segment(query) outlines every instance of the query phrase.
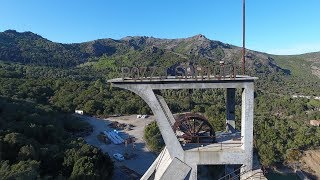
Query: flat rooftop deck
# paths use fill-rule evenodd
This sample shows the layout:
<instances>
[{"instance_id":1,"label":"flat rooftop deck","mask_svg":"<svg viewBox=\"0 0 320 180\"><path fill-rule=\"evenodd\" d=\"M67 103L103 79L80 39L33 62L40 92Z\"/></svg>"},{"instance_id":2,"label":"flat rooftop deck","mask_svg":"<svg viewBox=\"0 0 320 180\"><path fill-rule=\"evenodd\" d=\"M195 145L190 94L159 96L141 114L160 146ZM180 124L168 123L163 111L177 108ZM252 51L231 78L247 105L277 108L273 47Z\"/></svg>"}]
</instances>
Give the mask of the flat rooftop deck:
<instances>
[{"instance_id":1,"label":"flat rooftop deck","mask_svg":"<svg viewBox=\"0 0 320 180\"><path fill-rule=\"evenodd\" d=\"M173 76L169 76L165 78L155 77L150 78L150 77L138 79L128 78L117 78L109 80L107 81L109 82L117 84L125 84L129 83L136 84L169 84L174 83L178 84L183 83L207 83L236 82L252 82L259 78L255 77L238 75L235 77L231 77L227 76L223 77L216 77L212 76L208 77L204 76L204 77L199 76L195 77L181 78Z\"/></svg>"},{"instance_id":2,"label":"flat rooftop deck","mask_svg":"<svg viewBox=\"0 0 320 180\"><path fill-rule=\"evenodd\" d=\"M238 142L233 141L228 141L228 142L209 144L204 145L202 144L187 144L184 146L182 146L183 150L186 151L190 152L193 151L212 152L216 152L223 151L225 152L230 151L236 152L243 151L242 147L241 149L242 144Z\"/></svg>"},{"instance_id":3,"label":"flat rooftop deck","mask_svg":"<svg viewBox=\"0 0 320 180\"><path fill-rule=\"evenodd\" d=\"M188 151L226 151L224 150L237 151L242 150L241 145L242 147L241 136L241 132L233 133L218 132L217 134L216 132L216 142L214 143L192 143L182 144L182 146L183 150Z\"/></svg>"},{"instance_id":4,"label":"flat rooftop deck","mask_svg":"<svg viewBox=\"0 0 320 180\"><path fill-rule=\"evenodd\" d=\"M140 86L148 86L152 89L195 89L230 88L246 88L248 84L253 83L258 77L242 76L238 76L234 78L226 77L218 78L210 77L210 79L206 77L206 78L201 79L201 77L195 78L177 78L174 76L170 76L164 79L157 78L147 79L125 79L119 78L108 80L113 86L127 89L136 88Z\"/></svg>"}]
</instances>

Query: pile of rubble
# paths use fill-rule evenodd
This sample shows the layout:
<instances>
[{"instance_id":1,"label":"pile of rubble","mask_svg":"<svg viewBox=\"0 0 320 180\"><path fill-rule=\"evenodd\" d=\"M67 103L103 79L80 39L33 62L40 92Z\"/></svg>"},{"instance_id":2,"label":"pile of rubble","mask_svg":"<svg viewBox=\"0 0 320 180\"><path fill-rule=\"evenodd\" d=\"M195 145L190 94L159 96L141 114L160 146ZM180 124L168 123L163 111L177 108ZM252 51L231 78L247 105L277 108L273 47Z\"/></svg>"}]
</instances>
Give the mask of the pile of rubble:
<instances>
[{"instance_id":1,"label":"pile of rubble","mask_svg":"<svg viewBox=\"0 0 320 180\"><path fill-rule=\"evenodd\" d=\"M114 129L121 130L132 130L133 127L135 127L131 124L121 123L114 121L112 122L108 125L108 126Z\"/></svg>"},{"instance_id":2,"label":"pile of rubble","mask_svg":"<svg viewBox=\"0 0 320 180\"><path fill-rule=\"evenodd\" d=\"M101 133L97 135L98 140L101 142L105 143L106 144L110 144L111 142L102 131Z\"/></svg>"}]
</instances>

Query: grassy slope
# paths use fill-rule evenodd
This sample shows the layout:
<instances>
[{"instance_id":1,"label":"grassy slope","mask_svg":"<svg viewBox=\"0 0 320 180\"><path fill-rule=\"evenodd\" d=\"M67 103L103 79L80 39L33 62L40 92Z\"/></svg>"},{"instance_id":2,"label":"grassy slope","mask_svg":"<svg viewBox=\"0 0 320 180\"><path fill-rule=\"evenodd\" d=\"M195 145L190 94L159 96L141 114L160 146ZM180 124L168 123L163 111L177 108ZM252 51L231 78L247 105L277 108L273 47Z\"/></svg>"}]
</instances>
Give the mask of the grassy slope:
<instances>
[{"instance_id":1,"label":"grassy slope","mask_svg":"<svg viewBox=\"0 0 320 180\"><path fill-rule=\"evenodd\" d=\"M300 78L305 80L316 81L320 81L320 78L319 78L313 74L312 75L311 66L316 64L316 63L312 61L308 61L308 54L304 54L306 55L293 55L289 56L285 55L272 55L272 56L277 64L283 68L288 69L291 71L291 75L294 77ZM319 57L318 64L320 61L320 54Z\"/></svg>"}]
</instances>

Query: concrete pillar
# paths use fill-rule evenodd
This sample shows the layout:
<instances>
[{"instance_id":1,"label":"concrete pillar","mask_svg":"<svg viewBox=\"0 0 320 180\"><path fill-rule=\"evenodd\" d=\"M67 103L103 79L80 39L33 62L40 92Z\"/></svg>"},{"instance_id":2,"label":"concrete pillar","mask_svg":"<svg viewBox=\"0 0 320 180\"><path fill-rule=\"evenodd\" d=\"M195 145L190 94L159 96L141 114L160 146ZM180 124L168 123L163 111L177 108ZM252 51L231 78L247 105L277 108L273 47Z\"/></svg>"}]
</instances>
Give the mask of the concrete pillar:
<instances>
[{"instance_id":1,"label":"concrete pillar","mask_svg":"<svg viewBox=\"0 0 320 180\"><path fill-rule=\"evenodd\" d=\"M254 99L254 84L252 83L247 83L242 93L242 104L241 121L241 125L242 147L245 151L245 160L243 164L244 165L241 169L242 172L248 171L252 169L253 160L253 119Z\"/></svg>"},{"instance_id":2,"label":"concrete pillar","mask_svg":"<svg viewBox=\"0 0 320 180\"><path fill-rule=\"evenodd\" d=\"M186 179L191 180L197 180L197 164L195 164L190 167L192 168L190 173L189 176L188 175Z\"/></svg>"},{"instance_id":3,"label":"concrete pillar","mask_svg":"<svg viewBox=\"0 0 320 180\"><path fill-rule=\"evenodd\" d=\"M234 88L227 88L226 103L226 129L227 131L232 133L235 132L235 95L236 89Z\"/></svg>"},{"instance_id":4,"label":"concrete pillar","mask_svg":"<svg viewBox=\"0 0 320 180\"><path fill-rule=\"evenodd\" d=\"M149 106L153 112L156 118L158 127L159 127L160 131L165 142L167 148L171 157L175 157L181 160L182 161L184 161L184 152L172 128L171 123L170 117L172 116L173 118L173 114L169 115L166 113L172 113L168 110L164 110L163 103L160 102L161 98L159 100L152 89L151 89L149 85L142 85L138 86L134 85L121 85L120 87L131 91L135 93L141 97Z\"/></svg>"},{"instance_id":5,"label":"concrete pillar","mask_svg":"<svg viewBox=\"0 0 320 180\"><path fill-rule=\"evenodd\" d=\"M159 95L156 95L157 98L159 103L161 106L163 110L166 115L166 116L169 121L171 126L173 126L175 122L175 121L174 117L169 108L163 97Z\"/></svg>"}]
</instances>

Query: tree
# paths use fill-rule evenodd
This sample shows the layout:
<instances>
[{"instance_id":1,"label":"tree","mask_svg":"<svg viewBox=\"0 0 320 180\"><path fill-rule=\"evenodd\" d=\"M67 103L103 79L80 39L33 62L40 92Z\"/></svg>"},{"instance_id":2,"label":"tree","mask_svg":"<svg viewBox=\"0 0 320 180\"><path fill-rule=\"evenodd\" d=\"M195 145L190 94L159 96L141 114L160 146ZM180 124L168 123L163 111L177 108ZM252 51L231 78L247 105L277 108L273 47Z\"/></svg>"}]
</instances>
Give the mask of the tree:
<instances>
[{"instance_id":1,"label":"tree","mask_svg":"<svg viewBox=\"0 0 320 180\"><path fill-rule=\"evenodd\" d=\"M261 145L263 146L259 146L259 154L261 162L262 165L267 167L274 164L276 161L276 155L273 147L269 145Z\"/></svg>"},{"instance_id":2,"label":"tree","mask_svg":"<svg viewBox=\"0 0 320 180\"><path fill-rule=\"evenodd\" d=\"M70 179L97 179L96 169L95 168L93 159L89 157L85 156L77 160L74 165L73 168L72 175L71 173Z\"/></svg>"},{"instance_id":3,"label":"tree","mask_svg":"<svg viewBox=\"0 0 320 180\"><path fill-rule=\"evenodd\" d=\"M164 146L165 145L160 131L155 121L149 124L149 125L145 127L144 133L144 137L150 150L156 152L160 152Z\"/></svg>"},{"instance_id":4,"label":"tree","mask_svg":"<svg viewBox=\"0 0 320 180\"><path fill-rule=\"evenodd\" d=\"M298 149L288 149L286 152L286 159L285 159L287 163L295 168L296 164L299 160L301 158L302 154Z\"/></svg>"},{"instance_id":5,"label":"tree","mask_svg":"<svg viewBox=\"0 0 320 180\"><path fill-rule=\"evenodd\" d=\"M92 115L96 114L97 109L98 110L102 110L102 104L99 102L95 100L90 100L86 102L83 109L84 111L85 112L89 114L93 114Z\"/></svg>"},{"instance_id":6,"label":"tree","mask_svg":"<svg viewBox=\"0 0 320 180\"><path fill-rule=\"evenodd\" d=\"M27 146L22 146L20 149L19 153L18 154L18 159L21 160L36 159L37 159L37 155L33 146L31 145L25 145Z\"/></svg>"},{"instance_id":7,"label":"tree","mask_svg":"<svg viewBox=\"0 0 320 180\"><path fill-rule=\"evenodd\" d=\"M39 176L39 171L38 173L40 163L34 160L30 160L26 161L21 161L16 164L11 165L10 167L9 162L10 161L1 161L0 164L0 177L4 179L15 179L19 180L28 179L37 179Z\"/></svg>"}]
</instances>

